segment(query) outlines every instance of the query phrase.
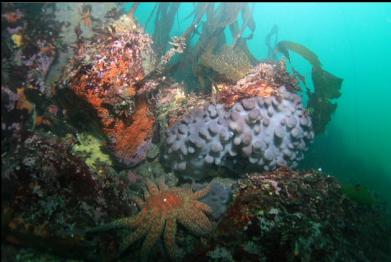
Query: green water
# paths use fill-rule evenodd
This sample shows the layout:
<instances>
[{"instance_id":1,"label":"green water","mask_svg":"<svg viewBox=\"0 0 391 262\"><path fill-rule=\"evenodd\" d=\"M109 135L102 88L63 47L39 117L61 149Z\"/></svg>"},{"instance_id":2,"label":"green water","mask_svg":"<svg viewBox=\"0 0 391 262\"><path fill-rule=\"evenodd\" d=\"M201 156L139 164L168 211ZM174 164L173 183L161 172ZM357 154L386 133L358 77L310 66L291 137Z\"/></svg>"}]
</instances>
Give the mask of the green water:
<instances>
[{"instance_id":1,"label":"green water","mask_svg":"<svg viewBox=\"0 0 391 262\"><path fill-rule=\"evenodd\" d=\"M317 54L326 70L344 79L341 96L338 100L338 107L324 134L318 136L306 156L303 167L320 168L327 173L347 182L363 184L391 202L391 116L391 79L390 75L391 49L391 3L256 3L254 7L254 17L256 21L256 28L253 39L248 44L253 54L259 59L267 57L267 49L263 41L274 24L278 25L279 31L278 39L294 41L305 45ZM192 3L183 3L171 35L179 35L190 25L191 19L183 20L192 10ZM309 80L312 69L306 60L292 54L293 66L302 73ZM146 3L140 5L136 15L141 24L145 23L155 3ZM147 27L148 32L153 33L153 20Z\"/></svg>"}]
</instances>

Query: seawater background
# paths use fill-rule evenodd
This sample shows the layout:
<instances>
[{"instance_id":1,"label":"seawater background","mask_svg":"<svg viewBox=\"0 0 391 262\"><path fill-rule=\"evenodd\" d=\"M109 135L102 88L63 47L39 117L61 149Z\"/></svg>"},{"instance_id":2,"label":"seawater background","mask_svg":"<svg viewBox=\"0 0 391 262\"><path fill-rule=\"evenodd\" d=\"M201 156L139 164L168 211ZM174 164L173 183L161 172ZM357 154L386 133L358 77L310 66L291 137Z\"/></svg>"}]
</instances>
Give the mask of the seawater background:
<instances>
[{"instance_id":1,"label":"seawater background","mask_svg":"<svg viewBox=\"0 0 391 262\"><path fill-rule=\"evenodd\" d=\"M248 42L249 48L258 59L267 58L267 49L263 41L275 23L279 28L278 40L289 40L303 44L317 54L325 70L344 79L342 87L342 96L337 100L338 106L324 134L319 135L311 146L302 165L306 168L321 168L326 173L337 177L342 181L367 186L391 203L391 43L391 3L252 3L254 7L254 18L256 22L256 29L253 39ZM192 19L183 20L192 10L192 3L182 3L171 34L180 36L191 23ZM292 65L311 82L311 67L308 62L291 52ZM139 22L144 25L155 3L142 3L135 14ZM146 29L149 34L153 32L154 21L152 19ZM131 4L124 7L129 10Z\"/></svg>"}]
</instances>

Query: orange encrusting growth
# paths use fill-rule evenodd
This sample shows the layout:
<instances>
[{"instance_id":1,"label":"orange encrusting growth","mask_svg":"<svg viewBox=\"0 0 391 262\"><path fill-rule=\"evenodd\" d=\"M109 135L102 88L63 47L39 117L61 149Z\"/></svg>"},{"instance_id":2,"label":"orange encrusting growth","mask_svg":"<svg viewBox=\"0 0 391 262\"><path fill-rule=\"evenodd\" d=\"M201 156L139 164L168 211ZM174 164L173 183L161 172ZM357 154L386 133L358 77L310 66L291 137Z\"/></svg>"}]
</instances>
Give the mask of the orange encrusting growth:
<instances>
[{"instance_id":1,"label":"orange encrusting growth","mask_svg":"<svg viewBox=\"0 0 391 262\"><path fill-rule=\"evenodd\" d=\"M135 164L143 160L151 138L155 120L150 111L148 103L145 97L136 98L138 88L137 83L144 78L143 53L150 50L151 39L148 35L132 28L119 29L127 23L120 20L109 24L106 28L107 34L102 34L92 41L80 41L76 54L67 68L69 77L69 86L77 95L87 101L96 111L104 132L111 141L111 147L120 161L126 164ZM90 25L91 9L89 5L84 5L80 11L86 26Z\"/></svg>"},{"instance_id":2,"label":"orange encrusting growth","mask_svg":"<svg viewBox=\"0 0 391 262\"><path fill-rule=\"evenodd\" d=\"M123 120L116 121L113 128L105 128L105 132L111 137L114 138L114 149L117 155L121 155L121 157L126 159L132 156L137 150L139 146L152 136L153 128L155 120L149 108L146 98L142 97L136 100L136 109L131 118L131 125L126 125Z\"/></svg>"},{"instance_id":3,"label":"orange encrusting growth","mask_svg":"<svg viewBox=\"0 0 391 262\"><path fill-rule=\"evenodd\" d=\"M27 98L24 92L25 90L22 86L21 88L17 88L17 90L18 100L16 104L16 108L19 110L25 109L30 113L34 108L34 104L30 103Z\"/></svg>"},{"instance_id":4,"label":"orange encrusting growth","mask_svg":"<svg viewBox=\"0 0 391 262\"><path fill-rule=\"evenodd\" d=\"M141 97L136 100L136 105L135 112L127 119L119 118L111 115L109 110L105 105L105 101L108 91L100 86L109 86L114 89L123 82L119 77L125 73L125 66L119 66L113 65L107 73L98 81L97 78L90 75L83 75L73 83L72 88L77 95L82 97L94 107L101 122L105 133L109 137L114 141L113 146L116 155L123 159L129 159L145 141L151 137L155 120L145 97ZM133 96L137 93L134 85L124 89L128 96ZM99 82L98 88L89 86L95 82Z\"/></svg>"},{"instance_id":5,"label":"orange encrusting growth","mask_svg":"<svg viewBox=\"0 0 391 262\"><path fill-rule=\"evenodd\" d=\"M217 95L217 101L224 103L226 106L230 107L237 102L245 98L253 97L257 96L266 97L275 95L277 91L277 87L266 83L258 83L256 84L242 87L222 86L220 91Z\"/></svg>"}]
</instances>

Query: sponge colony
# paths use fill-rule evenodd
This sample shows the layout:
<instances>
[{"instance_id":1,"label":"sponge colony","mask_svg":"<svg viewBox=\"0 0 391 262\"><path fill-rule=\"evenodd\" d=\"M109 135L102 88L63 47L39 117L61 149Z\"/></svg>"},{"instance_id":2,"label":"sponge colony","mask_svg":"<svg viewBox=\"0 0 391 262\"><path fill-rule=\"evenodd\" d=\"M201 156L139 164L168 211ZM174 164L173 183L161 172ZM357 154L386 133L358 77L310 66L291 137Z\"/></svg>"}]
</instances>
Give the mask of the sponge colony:
<instances>
[{"instance_id":1,"label":"sponge colony","mask_svg":"<svg viewBox=\"0 0 391 262\"><path fill-rule=\"evenodd\" d=\"M231 166L240 162L250 168L261 171L266 170L272 170L279 166L295 167L303 157L303 153L307 148L308 143L313 139L314 135L310 118L303 107L299 96L286 91L284 87L279 87L279 96L263 97L253 97L244 99L234 104L231 109L225 109L223 104L211 105L192 111L167 131L163 156L164 161L170 164L173 170L201 179L206 169L212 166Z\"/></svg>"}]
</instances>

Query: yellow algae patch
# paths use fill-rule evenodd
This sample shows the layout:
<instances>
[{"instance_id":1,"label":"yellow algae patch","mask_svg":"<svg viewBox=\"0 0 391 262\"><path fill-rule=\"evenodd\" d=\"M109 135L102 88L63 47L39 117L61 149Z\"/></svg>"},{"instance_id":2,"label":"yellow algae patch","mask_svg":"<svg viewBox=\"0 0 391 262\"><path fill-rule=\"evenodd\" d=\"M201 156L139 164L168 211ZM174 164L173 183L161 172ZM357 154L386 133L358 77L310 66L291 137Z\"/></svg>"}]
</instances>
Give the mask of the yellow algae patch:
<instances>
[{"instance_id":1,"label":"yellow algae patch","mask_svg":"<svg viewBox=\"0 0 391 262\"><path fill-rule=\"evenodd\" d=\"M11 37L12 41L13 40L15 47L19 48L20 47L23 45L23 36L20 34L13 34Z\"/></svg>"}]
</instances>

